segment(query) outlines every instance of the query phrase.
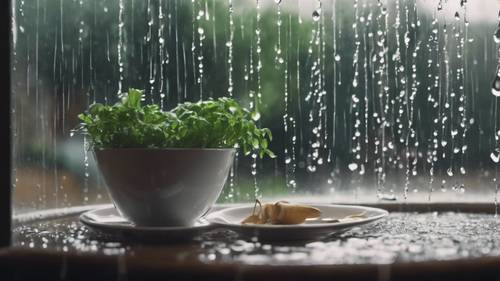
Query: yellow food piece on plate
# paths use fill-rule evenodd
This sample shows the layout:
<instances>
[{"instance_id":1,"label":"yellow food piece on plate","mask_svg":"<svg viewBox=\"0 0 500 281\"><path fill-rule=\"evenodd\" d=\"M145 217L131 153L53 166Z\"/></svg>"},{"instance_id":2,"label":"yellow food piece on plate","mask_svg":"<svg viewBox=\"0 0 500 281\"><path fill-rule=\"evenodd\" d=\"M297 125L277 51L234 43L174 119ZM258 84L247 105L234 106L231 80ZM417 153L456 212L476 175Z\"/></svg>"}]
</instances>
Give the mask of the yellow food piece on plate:
<instances>
[{"instance_id":1,"label":"yellow food piece on plate","mask_svg":"<svg viewBox=\"0 0 500 281\"><path fill-rule=\"evenodd\" d=\"M279 201L273 204L267 203L263 205L256 199L256 204L251 215L243 220L241 224L250 224L248 223L259 224L298 224L303 223L306 219L319 217L321 215L321 211L317 208L305 205L294 204L284 201ZM257 204L260 206L259 211L255 213Z\"/></svg>"}]
</instances>

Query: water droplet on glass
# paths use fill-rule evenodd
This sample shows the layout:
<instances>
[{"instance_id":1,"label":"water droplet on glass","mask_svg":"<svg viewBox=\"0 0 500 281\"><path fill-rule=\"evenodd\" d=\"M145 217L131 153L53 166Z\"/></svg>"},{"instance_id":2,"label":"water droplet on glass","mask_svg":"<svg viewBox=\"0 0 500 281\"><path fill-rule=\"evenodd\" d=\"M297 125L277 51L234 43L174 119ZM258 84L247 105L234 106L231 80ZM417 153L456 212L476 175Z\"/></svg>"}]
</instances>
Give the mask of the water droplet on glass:
<instances>
[{"instance_id":1,"label":"water droplet on glass","mask_svg":"<svg viewBox=\"0 0 500 281\"><path fill-rule=\"evenodd\" d=\"M464 175L465 173L466 175L466 171L464 167L460 167L460 173Z\"/></svg>"},{"instance_id":2,"label":"water droplet on glass","mask_svg":"<svg viewBox=\"0 0 500 281\"><path fill-rule=\"evenodd\" d=\"M493 95L497 97L499 97L500 95L500 75L497 71L497 73L492 83L492 90L491 90ZM500 71L500 66L499 69Z\"/></svg>"},{"instance_id":3,"label":"water droplet on glass","mask_svg":"<svg viewBox=\"0 0 500 281\"><path fill-rule=\"evenodd\" d=\"M500 43L500 25L495 32L494 36L494 40L497 44Z\"/></svg>"},{"instance_id":4,"label":"water droplet on glass","mask_svg":"<svg viewBox=\"0 0 500 281\"><path fill-rule=\"evenodd\" d=\"M307 168L309 172L315 172L316 170L316 166L311 165L310 164Z\"/></svg>"},{"instance_id":5,"label":"water droplet on glass","mask_svg":"<svg viewBox=\"0 0 500 281\"><path fill-rule=\"evenodd\" d=\"M388 148L392 150L393 148L394 150L394 145L392 141L390 141L390 143L389 141L387 145L388 147Z\"/></svg>"},{"instance_id":6,"label":"water droplet on glass","mask_svg":"<svg viewBox=\"0 0 500 281\"><path fill-rule=\"evenodd\" d=\"M355 163L350 163L348 166L348 167L351 171L355 171L358 167L359 166Z\"/></svg>"},{"instance_id":7,"label":"water droplet on glass","mask_svg":"<svg viewBox=\"0 0 500 281\"><path fill-rule=\"evenodd\" d=\"M320 18L320 14L321 10L319 9L316 10L315 9L312 15L312 17L314 21L318 21Z\"/></svg>"},{"instance_id":8,"label":"water droplet on glass","mask_svg":"<svg viewBox=\"0 0 500 281\"><path fill-rule=\"evenodd\" d=\"M491 152L490 156L491 160L495 163L498 163L500 160L500 152L498 150L494 150L496 151Z\"/></svg>"},{"instance_id":9,"label":"water droplet on glass","mask_svg":"<svg viewBox=\"0 0 500 281\"><path fill-rule=\"evenodd\" d=\"M451 167L447 169L447 175L451 177L452 175L453 177L453 171Z\"/></svg>"},{"instance_id":10,"label":"water droplet on glass","mask_svg":"<svg viewBox=\"0 0 500 281\"><path fill-rule=\"evenodd\" d=\"M381 200L388 201L396 201L397 199L397 197L393 194L378 194L378 198Z\"/></svg>"},{"instance_id":11,"label":"water droplet on glass","mask_svg":"<svg viewBox=\"0 0 500 281\"><path fill-rule=\"evenodd\" d=\"M261 118L261 114L259 112L253 111L255 112L252 112L251 116L252 120L257 121Z\"/></svg>"},{"instance_id":12,"label":"water droplet on glass","mask_svg":"<svg viewBox=\"0 0 500 281\"><path fill-rule=\"evenodd\" d=\"M282 0L275 0L273 1L277 4L281 4Z\"/></svg>"},{"instance_id":13,"label":"water droplet on glass","mask_svg":"<svg viewBox=\"0 0 500 281\"><path fill-rule=\"evenodd\" d=\"M363 164L361 165L360 166L359 174L361 175L364 175L365 173L365 168Z\"/></svg>"}]
</instances>

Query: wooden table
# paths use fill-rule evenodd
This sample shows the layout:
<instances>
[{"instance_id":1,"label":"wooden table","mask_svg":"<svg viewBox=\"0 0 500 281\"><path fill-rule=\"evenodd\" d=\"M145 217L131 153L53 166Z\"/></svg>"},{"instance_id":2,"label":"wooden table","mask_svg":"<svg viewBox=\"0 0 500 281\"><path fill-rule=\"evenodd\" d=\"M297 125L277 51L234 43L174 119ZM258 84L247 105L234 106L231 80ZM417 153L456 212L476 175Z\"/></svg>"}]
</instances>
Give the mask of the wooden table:
<instances>
[{"instance_id":1,"label":"wooden table","mask_svg":"<svg viewBox=\"0 0 500 281\"><path fill-rule=\"evenodd\" d=\"M0 280L50 279L56 280L202 280L380 280L500 280L500 257L487 255L447 260L396 261L389 263L344 264L340 263L328 264L307 262L256 264L232 257L210 261L199 257L213 250L205 246L203 241L179 244L165 244L121 243L117 250L106 253L104 243L116 243L112 241L99 241L92 238L87 239L85 228L79 225L76 214L67 213L64 217L18 222L14 232L15 246L0 250L0 272L7 277ZM376 204L371 206L384 208L392 212L457 212L477 214L481 213L488 214L490 222L494 224L495 220L491 219L495 210L493 204ZM80 250L63 250L57 233L74 226L75 231L67 237L80 235L89 242ZM29 241L34 241L39 238L43 241L32 248L28 245ZM50 241L44 242L44 235L48 237L58 237L54 243ZM51 225L59 225L63 229L51 228ZM29 233L34 230L33 225L38 229L38 233ZM279 247L294 246L285 243ZM21 234L23 228L28 231Z\"/></svg>"}]
</instances>

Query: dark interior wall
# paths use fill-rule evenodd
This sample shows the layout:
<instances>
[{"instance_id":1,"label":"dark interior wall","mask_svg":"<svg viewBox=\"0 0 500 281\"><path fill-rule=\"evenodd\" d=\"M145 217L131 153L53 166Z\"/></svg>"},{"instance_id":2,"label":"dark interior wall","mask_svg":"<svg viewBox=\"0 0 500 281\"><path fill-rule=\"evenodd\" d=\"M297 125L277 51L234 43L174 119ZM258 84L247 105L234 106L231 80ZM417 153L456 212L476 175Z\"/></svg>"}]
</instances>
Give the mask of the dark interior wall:
<instances>
[{"instance_id":1,"label":"dark interior wall","mask_svg":"<svg viewBox=\"0 0 500 281\"><path fill-rule=\"evenodd\" d=\"M11 95L10 84L10 29L11 23L10 10L10 1L0 1L0 18L2 22L0 25L0 38L2 38L0 42L0 84L2 88L1 92L3 96L0 102L0 247L8 246L10 243L11 229L10 225L11 215L11 205L10 201L11 197L10 192L11 188L11 149L10 114L10 99Z\"/></svg>"}]
</instances>

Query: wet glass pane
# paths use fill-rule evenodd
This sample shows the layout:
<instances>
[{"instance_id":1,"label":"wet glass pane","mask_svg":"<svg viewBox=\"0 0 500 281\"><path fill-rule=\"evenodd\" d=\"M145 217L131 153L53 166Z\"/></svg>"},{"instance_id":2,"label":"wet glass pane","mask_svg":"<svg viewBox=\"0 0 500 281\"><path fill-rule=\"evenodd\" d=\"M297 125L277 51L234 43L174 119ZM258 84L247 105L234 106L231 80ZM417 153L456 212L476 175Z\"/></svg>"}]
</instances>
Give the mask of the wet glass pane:
<instances>
[{"instance_id":1,"label":"wet glass pane","mask_svg":"<svg viewBox=\"0 0 500 281\"><path fill-rule=\"evenodd\" d=\"M499 17L500 3L495 0L472 1L336 0L323 1L167 0L110 0L102 1L44 0L30 1L14 0L13 4L12 75L14 162L14 213L109 202L104 183L95 164L90 141L72 131L79 123L77 115L94 103L114 104L129 87L145 90L144 103L153 103L168 111L181 102L232 96L253 112L254 120L272 131L274 137L270 147L278 157L260 159L238 153L219 202L249 201L262 197L313 199L326 202L407 201L477 201L496 202L498 167L500 160L498 98L500 94L499 51L500 38Z\"/></svg>"}]
</instances>

